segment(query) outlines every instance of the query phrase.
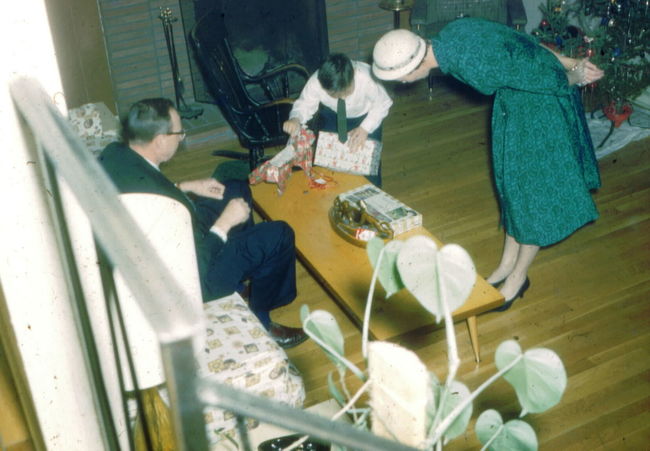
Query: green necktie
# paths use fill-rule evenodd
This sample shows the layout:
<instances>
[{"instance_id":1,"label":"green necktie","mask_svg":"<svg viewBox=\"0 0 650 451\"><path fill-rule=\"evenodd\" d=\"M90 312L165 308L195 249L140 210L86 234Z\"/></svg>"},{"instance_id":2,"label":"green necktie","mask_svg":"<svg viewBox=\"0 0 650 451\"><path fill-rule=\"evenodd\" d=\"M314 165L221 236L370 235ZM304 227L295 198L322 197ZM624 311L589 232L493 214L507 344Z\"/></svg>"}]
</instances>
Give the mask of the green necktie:
<instances>
[{"instance_id":1,"label":"green necktie","mask_svg":"<svg viewBox=\"0 0 650 451\"><path fill-rule=\"evenodd\" d=\"M346 107L344 99L339 98L337 104L337 129L339 141L344 144L347 140L347 124Z\"/></svg>"}]
</instances>

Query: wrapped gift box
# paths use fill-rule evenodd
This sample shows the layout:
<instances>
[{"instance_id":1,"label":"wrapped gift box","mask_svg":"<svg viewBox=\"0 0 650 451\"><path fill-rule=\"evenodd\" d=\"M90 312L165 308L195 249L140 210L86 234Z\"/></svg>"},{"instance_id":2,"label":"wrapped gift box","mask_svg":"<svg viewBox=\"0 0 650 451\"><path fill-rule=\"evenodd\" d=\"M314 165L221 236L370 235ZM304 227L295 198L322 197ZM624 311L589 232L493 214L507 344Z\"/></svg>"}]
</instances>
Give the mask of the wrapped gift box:
<instances>
[{"instance_id":1,"label":"wrapped gift box","mask_svg":"<svg viewBox=\"0 0 650 451\"><path fill-rule=\"evenodd\" d=\"M337 171L360 175L376 175L378 172L382 146L381 142L371 139L367 139L363 147L355 152L350 151L348 144L349 140L344 143L340 142L336 133L320 131L319 133L314 163L315 165L331 169Z\"/></svg>"},{"instance_id":2,"label":"wrapped gift box","mask_svg":"<svg viewBox=\"0 0 650 451\"><path fill-rule=\"evenodd\" d=\"M311 177L311 173L313 154L313 150L312 146L315 136L314 132L307 128L303 127L297 135L290 137L286 147L275 155L271 160L267 161L252 171L249 175L249 183L253 185L261 182L276 183L278 186L278 193L282 194L286 188L286 184L291 174L293 167L298 167L302 169Z\"/></svg>"},{"instance_id":3,"label":"wrapped gift box","mask_svg":"<svg viewBox=\"0 0 650 451\"><path fill-rule=\"evenodd\" d=\"M338 195L341 201L347 201L356 206L362 201L365 205L367 212L380 222L388 223L395 235L403 233L414 228L422 225L422 215L372 184L366 184Z\"/></svg>"}]
</instances>

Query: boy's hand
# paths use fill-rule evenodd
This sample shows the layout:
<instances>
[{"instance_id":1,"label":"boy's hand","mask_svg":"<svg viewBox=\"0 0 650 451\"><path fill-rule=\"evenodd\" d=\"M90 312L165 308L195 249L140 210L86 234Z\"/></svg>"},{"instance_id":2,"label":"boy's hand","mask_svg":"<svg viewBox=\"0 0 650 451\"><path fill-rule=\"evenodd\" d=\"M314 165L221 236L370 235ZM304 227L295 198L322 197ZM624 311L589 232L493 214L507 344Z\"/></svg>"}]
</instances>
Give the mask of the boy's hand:
<instances>
[{"instance_id":1,"label":"boy's hand","mask_svg":"<svg viewBox=\"0 0 650 451\"><path fill-rule=\"evenodd\" d=\"M300 128L301 125L299 120L295 118L293 118L288 120L283 123L283 131L291 136L295 135L299 132Z\"/></svg>"},{"instance_id":2,"label":"boy's hand","mask_svg":"<svg viewBox=\"0 0 650 451\"><path fill-rule=\"evenodd\" d=\"M354 128L349 134L349 147L352 152L356 152L360 150L364 145L368 136L368 132L361 127Z\"/></svg>"}]
</instances>

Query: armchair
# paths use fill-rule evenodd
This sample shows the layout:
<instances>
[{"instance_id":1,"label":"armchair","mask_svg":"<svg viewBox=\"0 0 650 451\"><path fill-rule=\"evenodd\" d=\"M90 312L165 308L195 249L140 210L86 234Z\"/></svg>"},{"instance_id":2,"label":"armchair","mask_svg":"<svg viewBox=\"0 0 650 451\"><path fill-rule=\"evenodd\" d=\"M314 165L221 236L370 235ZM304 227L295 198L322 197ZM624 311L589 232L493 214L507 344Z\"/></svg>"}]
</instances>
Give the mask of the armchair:
<instances>
[{"instance_id":1,"label":"armchair","mask_svg":"<svg viewBox=\"0 0 650 451\"><path fill-rule=\"evenodd\" d=\"M285 144L289 137L282 130L282 124L288 117L293 101L290 94L296 92L295 85L299 84L301 88L309 77L307 69L297 64L289 64L267 70L256 76L250 76L243 71L233 54L226 30L223 17L218 8L214 8L199 20L190 33L190 41L193 48L204 79L212 98L224 117L238 137L242 146L249 150L248 154L225 150L215 150L212 155L248 160L251 171L263 160L264 148Z\"/></svg>"},{"instance_id":2,"label":"armchair","mask_svg":"<svg viewBox=\"0 0 650 451\"><path fill-rule=\"evenodd\" d=\"M284 350L280 348L237 293L203 303L189 212L182 204L168 197L146 193L120 194L120 200L144 233L147 239L164 262L169 262L172 275L188 296L167 307L170 312L176 309L190 309L203 318L204 326L195 342L195 359L200 377L212 379L255 394L268 397L295 407L301 407L305 397L304 385L301 376L290 362ZM157 337L120 274L117 270L115 280L127 337L120 349L127 347L133 359L135 382L131 377L126 355L120 357L126 389L132 393L129 404L129 416L135 424L134 430L136 450L147 449L144 429L148 429L153 449L174 449L170 410L165 401L166 392L160 345ZM213 449L227 449L228 437L236 438L237 419L228 412L213 408L205 408L206 431ZM140 391L144 408L141 412L134 400L136 386ZM259 424L250 424L252 429Z\"/></svg>"}]
</instances>

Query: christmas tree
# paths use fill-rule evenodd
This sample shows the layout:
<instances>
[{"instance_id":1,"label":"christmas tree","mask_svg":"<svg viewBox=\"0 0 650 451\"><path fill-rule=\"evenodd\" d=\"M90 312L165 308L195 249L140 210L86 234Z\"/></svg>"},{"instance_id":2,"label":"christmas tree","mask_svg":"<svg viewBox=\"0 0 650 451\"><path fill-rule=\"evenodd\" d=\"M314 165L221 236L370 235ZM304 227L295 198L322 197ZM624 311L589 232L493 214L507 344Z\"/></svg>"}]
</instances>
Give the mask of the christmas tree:
<instances>
[{"instance_id":1,"label":"christmas tree","mask_svg":"<svg viewBox=\"0 0 650 451\"><path fill-rule=\"evenodd\" d=\"M629 103L643 92L650 84L650 0L578 0L570 4L562 0L547 0L547 4L542 7L543 19L537 28L531 31L546 45L568 56L576 58L588 58L606 72L605 76L596 83L583 87L586 108L591 111L602 107L610 120L616 115L616 126L620 124L621 117L632 113Z\"/></svg>"}]
</instances>

